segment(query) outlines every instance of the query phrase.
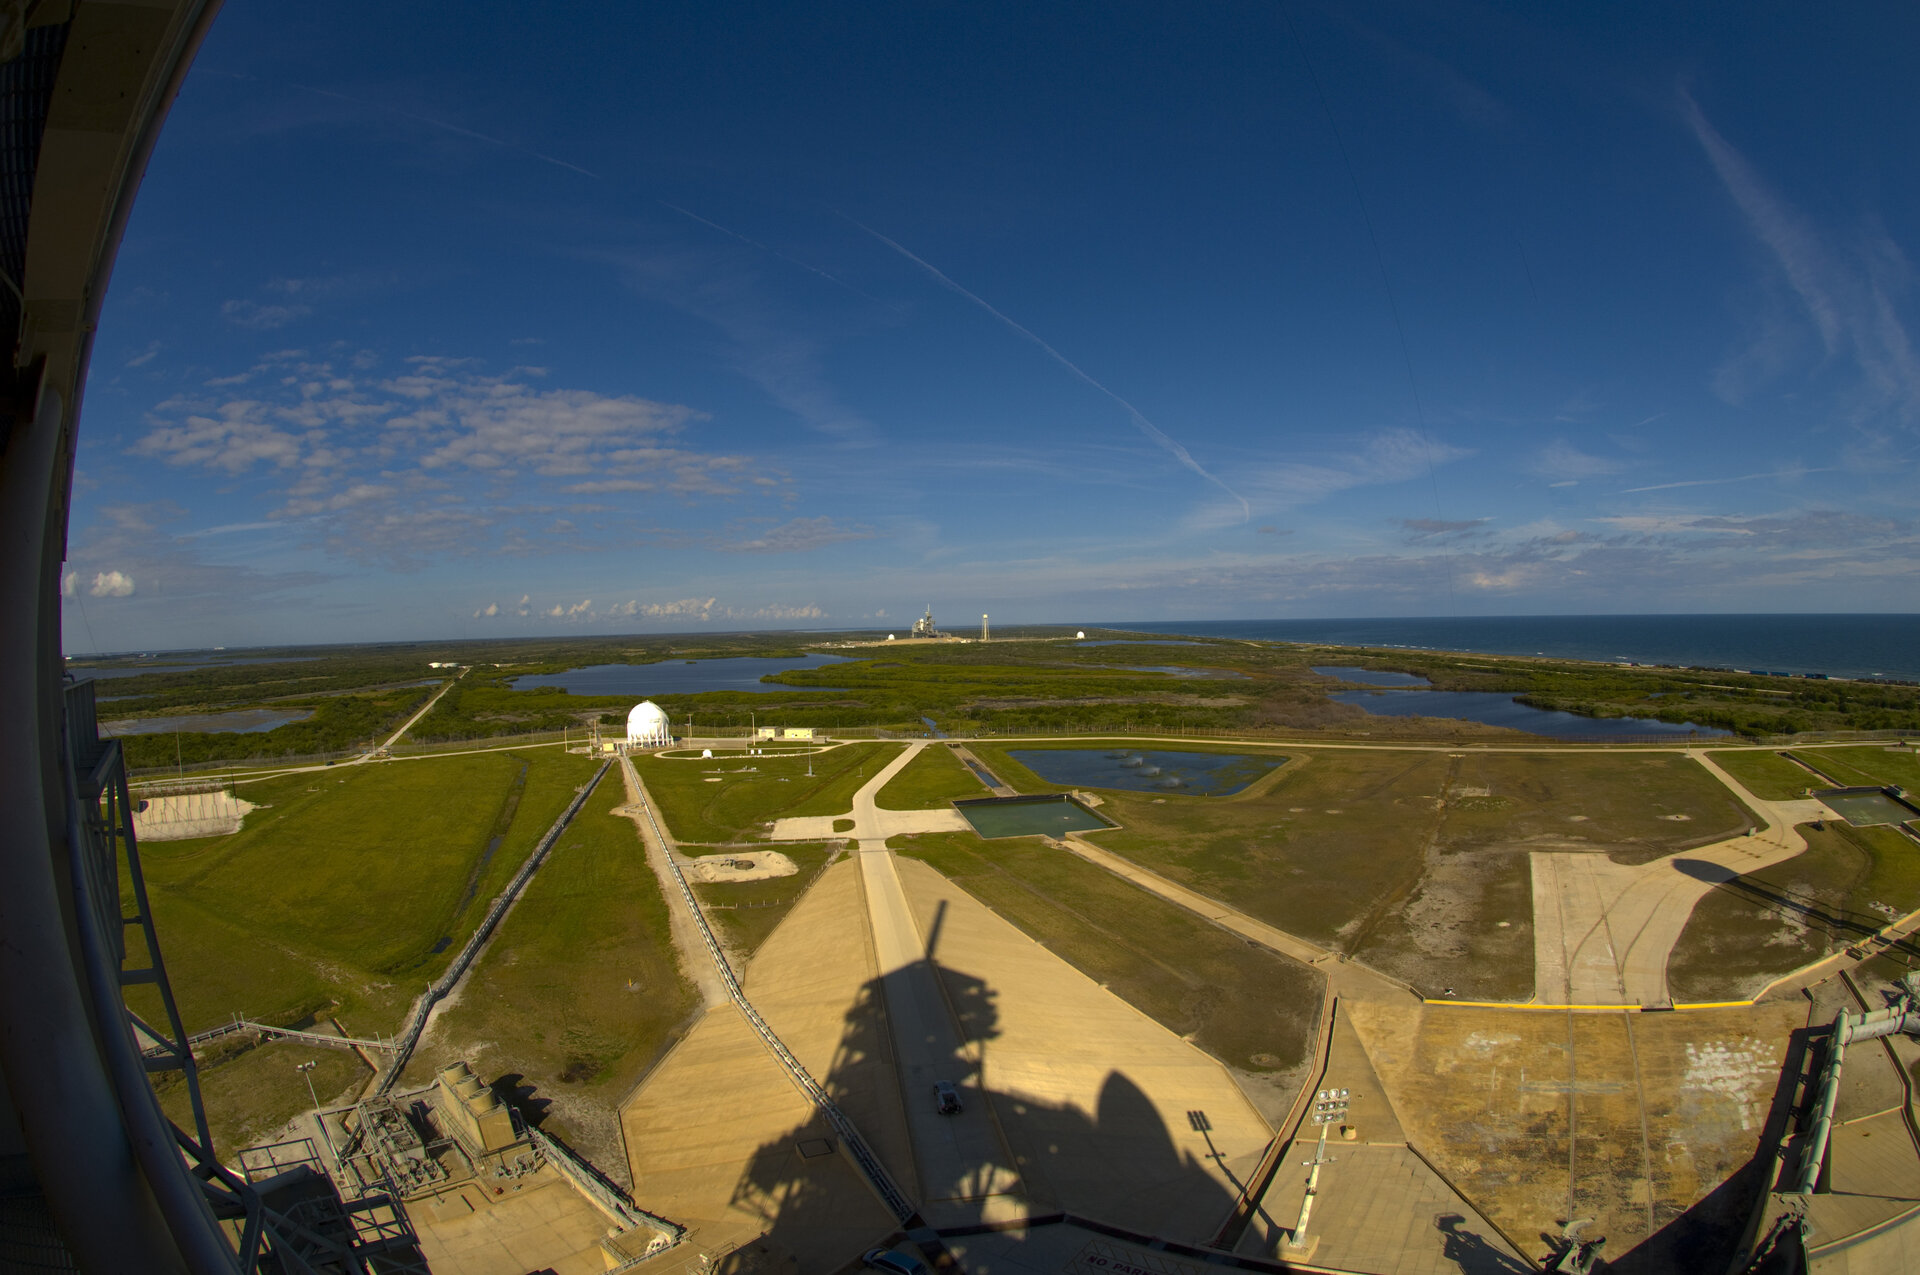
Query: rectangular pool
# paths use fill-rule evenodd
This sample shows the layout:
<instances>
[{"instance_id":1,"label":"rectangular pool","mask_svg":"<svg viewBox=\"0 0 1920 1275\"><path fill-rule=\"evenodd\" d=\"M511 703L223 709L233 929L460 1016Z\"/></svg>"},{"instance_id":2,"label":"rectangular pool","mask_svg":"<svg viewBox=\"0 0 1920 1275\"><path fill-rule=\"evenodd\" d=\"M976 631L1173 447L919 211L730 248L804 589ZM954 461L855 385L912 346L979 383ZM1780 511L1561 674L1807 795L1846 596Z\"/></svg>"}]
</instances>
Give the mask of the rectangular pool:
<instances>
[{"instance_id":1,"label":"rectangular pool","mask_svg":"<svg viewBox=\"0 0 1920 1275\"><path fill-rule=\"evenodd\" d=\"M983 798L955 802L954 806L984 840L1021 836L1061 836L1068 832L1104 829L1115 826L1072 798L1062 795L1038 795L1006 798Z\"/></svg>"},{"instance_id":2,"label":"rectangular pool","mask_svg":"<svg viewBox=\"0 0 1920 1275\"><path fill-rule=\"evenodd\" d=\"M1903 823L1916 817L1916 811L1878 791L1851 791L1839 790L1817 794L1822 802L1852 825L1858 827L1888 825Z\"/></svg>"}]
</instances>

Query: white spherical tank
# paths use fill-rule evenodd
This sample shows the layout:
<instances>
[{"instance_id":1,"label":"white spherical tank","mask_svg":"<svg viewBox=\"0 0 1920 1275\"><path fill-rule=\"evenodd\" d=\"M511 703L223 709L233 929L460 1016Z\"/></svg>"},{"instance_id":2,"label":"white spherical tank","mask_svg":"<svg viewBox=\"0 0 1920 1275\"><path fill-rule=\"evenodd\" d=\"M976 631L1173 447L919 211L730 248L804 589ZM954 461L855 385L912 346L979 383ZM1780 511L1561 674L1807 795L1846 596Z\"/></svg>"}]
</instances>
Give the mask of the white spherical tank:
<instances>
[{"instance_id":1,"label":"white spherical tank","mask_svg":"<svg viewBox=\"0 0 1920 1275\"><path fill-rule=\"evenodd\" d=\"M630 712L627 723L627 742L629 746L650 747L664 746L671 743L671 735L666 712L651 701L645 701L634 707Z\"/></svg>"}]
</instances>

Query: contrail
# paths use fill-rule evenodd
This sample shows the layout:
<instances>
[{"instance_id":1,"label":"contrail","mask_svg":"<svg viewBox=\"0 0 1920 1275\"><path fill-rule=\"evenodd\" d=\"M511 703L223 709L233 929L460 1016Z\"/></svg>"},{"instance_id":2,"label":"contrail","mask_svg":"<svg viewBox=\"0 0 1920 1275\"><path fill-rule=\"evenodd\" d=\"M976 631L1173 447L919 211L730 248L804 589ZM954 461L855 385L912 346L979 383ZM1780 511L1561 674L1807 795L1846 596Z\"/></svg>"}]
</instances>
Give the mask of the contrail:
<instances>
[{"instance_id":1,"label":"contrail","mask_svg":"<svg viewBox=\"0 0 1920 1275\"><path fill-rule=\"evenodd\" d=\"M1790 478L1810 474L1838 472L1834 467L1816 468L1791 468L1773 471L1728 477L1672 482L1621 490L1615 494L1628 494L1712 485L1721 485L1773 478Z\"/></svg>"},{"instance_id":2,"label":"contrail","mask_svg":"<svg viewBox=\"0 0 1920 1275\"><path fill-rule=\"evenodd\" d=\"M518 145L440 120L406 111L386 104L369 101L333 91L294 82L287 82L293 87L318 95L378 110L536 159L551 165L599 180L600 175L577 165Z\"/></svg>"},{"instance_id":3,"label":"contrail","mask_svg":"<svg viewBox=\"0 0 1920 1275\"><path fill-rule=\"evenodd\" d=\"M768 245L663 199L658 199L657 204L722 234L776 257L789 264L825 279L863 298L884 306L887 304L830 273L792 257Z\"/></svg>"},{"instance_id":4,"label":"contrail","mask_svg":"<svg viewBox=\"0 0 1920 1275\"><path fill-rule=\"evenodd\" d=\"M1129 402L1096 380L1038 336L895 241L865 225L849 218L854 225L918 266L943 286L978 306L1015 333L1037 347L1080 380L1119 405L1141 432L1193 472L1224 492L1241 505L1244 522L1250 522L1250 505L1244 497L1198 463L1185 448L1162 431Z\"/></svg>"}]
</instances>

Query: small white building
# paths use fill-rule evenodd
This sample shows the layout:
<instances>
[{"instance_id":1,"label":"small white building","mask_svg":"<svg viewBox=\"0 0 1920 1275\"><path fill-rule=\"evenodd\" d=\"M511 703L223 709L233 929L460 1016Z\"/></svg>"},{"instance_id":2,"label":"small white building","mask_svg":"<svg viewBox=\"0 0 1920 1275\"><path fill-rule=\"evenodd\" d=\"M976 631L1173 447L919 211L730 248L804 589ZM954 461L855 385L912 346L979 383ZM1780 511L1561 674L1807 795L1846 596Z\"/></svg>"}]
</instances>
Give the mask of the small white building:
<instances>
[{"instance_id":1,"label":"small white building","mask_svg":"<svg viewBox=\"0 0 1920 1275\"><path fill-rule=\"evenodd\" d=\"M626 742L629 748L661 747L671 744L671 733L665 711L651 701L644 701L633 708L628 716Z\"/></svg>"}]
</instances>

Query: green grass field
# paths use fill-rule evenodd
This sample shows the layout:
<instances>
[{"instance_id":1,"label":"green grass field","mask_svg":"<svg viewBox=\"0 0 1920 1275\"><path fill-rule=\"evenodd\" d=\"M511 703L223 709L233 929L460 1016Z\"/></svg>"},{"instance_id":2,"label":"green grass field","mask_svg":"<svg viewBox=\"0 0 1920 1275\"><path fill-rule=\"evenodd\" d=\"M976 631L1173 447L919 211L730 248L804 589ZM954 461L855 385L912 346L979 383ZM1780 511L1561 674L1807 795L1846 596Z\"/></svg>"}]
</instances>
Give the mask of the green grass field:
<instances>
[{"instance_id":1,"label":"green grass field","mask_svg":"<svg viewBox=\"0 0 1920 1275\"><path fill-rule=\"evenodd\" d=\"M202 1095L217 1155L229 1163L238 1150L273 1139L292 1118L312 1108L308 1077L322 1105L355 1101L373 1074L353 1051L305 1046L291 1041L263 1041L200 1059ZM186 1085L177 1073L160 1073L155 1085L165 1111L182 1129L194 1129ZM315 1064L310 1073L302 1074L297 1067L308 1062Z\"/></svg>"},{"instance_id":2,"label":"green grass field","mask_svg":"<svg viewBox=\"0 0 1920 1275\"><path fill-rule=\"evenodd\" d=\"M899 753L901 745L889 743L860 743L840 746L802 757L728 755L711 759L682 760L643 756L634 759L637 770L663 816L669 835L679 842L707 844L764 839L763 824L778 817L843 814L851 809L853 794Z\"/></svg>"},{"instance_id":3,"label":"green grass field","mask_svg":"<svg viewBox=\"0 0 1920 1275\"><path fill-rule=\"evenodd\" d=\"M1238 796L1217 798L1104 790L1101 813L1122 826L1089 837L1140 864L1295 934L1359 957L1413 984L1491 999L1525 994L1532 982L1530 850L1606 846L1617 860L1636 863L1732 834L1750 823L1749 815L1705 769L1677 754L1588 753L1512 754L1428 751L1290 749L1287 767ZM991 769L1024 791L1048 790L1000 749L976 748Z\"/></svg>"},{"instance_id":4,"label":"green grass field","mask_svg":"<svg viewBox=\"0 0 1920 1275\"><path fill-rule=\"evenodd\" d=\"M1187 1037L1231 1066L1258 1072L1281 1070L1301 1063L1312 1041L1321 1001L1322 976L1305 966L1256 947L1040 839L1024 838L984 842L969 834L932 834L892 840L899 853L927 862L1008 921L1172 1031Z\"/></svg>"},{"instance_id":5,"label":"green grass field","mask_svg":"<svg viewBox=\"0 0 1920 1275\"><path fill-rule=\"evenodd\" d=\"M1808 761L1847 786L1898 786L1911 793L1920 792L1920 757L1911 749L1893 749L1881 744L1851 747L1806 749L1801 753ZM1821 786L1816 777L1808 775L1809 785Z\"/></svg>"},{"instance_id":6,"label":"green grass field","mask_svg":"<svg viewBox=\"0 0 1920 1275\"><path fill-rule=\"evenodd\" d=\"M942 808L954 800L987 795L987 790L965 765L958 760L953 750L936 743L925 748L877 793L876 804L884 810L916 810Z\"/></svg>"},{"instance_id":7,"label":"green grass field","mask_svg":"<svg viewBox=\"0 0 1920 1275\"><path fill-rule=\"evenodd\" d=\"M798 901L820 872L836 847L826 844L780 844L780 851L792 860L800 871L794 876L739 882L696 883L692 887L712 926L733 952L750 957Z\"/></svg>"},{"instance_id":8,"label":"green grass field","mask_svg":"<svg viewBox=\"0 0 1920 1275\"><path fill-rule=\"evenodd\" d=\"M234 1014L283 1023L337 1003L367 1031L394 1031L415 993L440 972L496 894L596 765L591 760L547 749L326 769L241 784L235 792L261 805L234 836L143 845L142 859L171 980L190 1032L225 1020ZM129 999L142 1014L159 1012L156 999L136 987Z\"/></svg>"},{"instance_id":9,"label":"green grass field","mask_svg":"<svg viewBox=\"0 0 1920 1275\"><path fill-rule=\"evenodd\" d=\"M569 827L472 972L455 1003L441 1012L428 1039L407 1070L408 1081L430 1078L435 1068L464 1057L488 1080L516 1073L548 1099L562 1094L610 1114L627 1091L667 1048L696 1006L696 994L682 973L670 934L668 908L631 820L610 813L626 799L617 775L609 775ZM556 1109L561 1136L583 1140L600 1156L587 1120L574 1125L563 1106Z\"/></svg>"},{"instance_id":10,"label":"green grass field","mask_svg":"<svg viewBox=\"0 0 1920 1275\"><path fill-rule=\"evenodd\" d=\"M1770 981L1882 927L1892 918L1870 905L1883 903L1901 915L1920 907L1920 847L1893 828L1857 828L1831 821L1822 830L1800 827L1810 846L1802 855L1717 887L1699 901L1670 958L1668 976L1676 1001L1708 1001L1751 997ZM1920 947L1910 940L1898 947L1908 959L1920 954Z\"/></svg>"},{"instance_id":11,"label":"green grass field","mask_svg":"<svg viewBox=\"0 0 1920 1275\"><path fill-rule=\"evenodd\" d=\"M1823 786L1818 777L1772 750L1732 750L1711 752L1707 755L1762 801L1792 800L1802 798L1808 789Z\"/></svg>"}]
</instances>

